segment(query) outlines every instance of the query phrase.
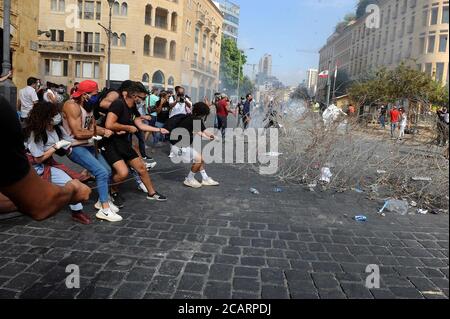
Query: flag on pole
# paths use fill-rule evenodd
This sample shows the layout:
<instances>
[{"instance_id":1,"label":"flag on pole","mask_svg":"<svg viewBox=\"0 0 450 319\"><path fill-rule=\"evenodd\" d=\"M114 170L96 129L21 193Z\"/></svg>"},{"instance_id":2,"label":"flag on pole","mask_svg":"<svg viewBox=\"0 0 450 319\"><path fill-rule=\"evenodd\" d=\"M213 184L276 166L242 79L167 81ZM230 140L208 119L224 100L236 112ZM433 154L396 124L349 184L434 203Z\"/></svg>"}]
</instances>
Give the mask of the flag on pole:
<instances>
[{"instance_id":1,"label":"flag on pole","mask_svg":"<svg viewBox=\"0 0 450 319\"><path fill-rule=\"evenodd\" d=\"M329 74L329 70L325 70L320 73L319 74L319 78L328 78Z\"/></svg>"}]
</instances>

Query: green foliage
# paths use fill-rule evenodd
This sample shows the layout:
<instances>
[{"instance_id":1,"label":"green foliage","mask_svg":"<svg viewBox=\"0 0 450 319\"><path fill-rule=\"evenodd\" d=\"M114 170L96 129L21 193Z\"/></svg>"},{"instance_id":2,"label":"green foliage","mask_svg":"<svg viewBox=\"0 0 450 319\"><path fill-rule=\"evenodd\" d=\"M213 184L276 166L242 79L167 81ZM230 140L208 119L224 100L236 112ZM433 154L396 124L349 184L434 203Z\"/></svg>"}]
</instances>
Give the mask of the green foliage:
<instances>
[{"instance_id":1,"label":"green foliage","mask_svg":"<svg viewBox=\"0 0 450 319\"><path fill-rule=\"evenodd\" d=\"M360 105L380 102L384 103L393 102L400 100L408 100L413 105L421 104L429 108L432 104L443 106L447 105L449 100L448 90L424 72L414 69L402 63L394 69L390 70L383 68L379 70L370 78L358 81L351 86L348 93L351 98Z\"/></svg>"},{"instance_id":2,"label":"green foliage","mask_svg":"<svg viewBox=\"0 0 450 319\"><path fill-rule=\"evenodd\" d=\"M310 100L311 98L307 89L302 83L301 85L299 85L291 95L290 98L296 100Z\"/></svg>"},{"instance_id":3,"label":"green foliage","mask_svg":"<svg viewBox=\"0 0 450 319\"><path fill-rule=\"evenodd\" d=\"M356 11L356 18L358 19L362 17L366 14L366 8L371 4L376 4L380 1L376 0L359 0L359 3L357 4Z\"/></svg>"},{"instance_id":4,"label":"green foliage","mask_svg":"<svg viewBox=\"0 0 450 319\"><path fill-rule=\"evenodd\" d=\"M221 55L221 63L220 70L222 85L222 87L229 89L235 89L237 86L238 74L240 73L241 77L241 84L244 79L243 71L243 67L246 63L247 59L246 55L241 52L238 48L236 42L230 39L222 38ZM240 66L240 72L239 70L239 64Z\"/></svg>"},{"instance_id":5,"label":"green foliage","mask_svg":"<svg viewBox=\"0 0 450 319\"><path fill-rule=\"evenodd\" d=\"M245 76L242 81L241 84L240 95L243 96L248 95L246 94L251 93L255 92L255 86L252 80L247 76Z\"/></svg>"}]
</instances>

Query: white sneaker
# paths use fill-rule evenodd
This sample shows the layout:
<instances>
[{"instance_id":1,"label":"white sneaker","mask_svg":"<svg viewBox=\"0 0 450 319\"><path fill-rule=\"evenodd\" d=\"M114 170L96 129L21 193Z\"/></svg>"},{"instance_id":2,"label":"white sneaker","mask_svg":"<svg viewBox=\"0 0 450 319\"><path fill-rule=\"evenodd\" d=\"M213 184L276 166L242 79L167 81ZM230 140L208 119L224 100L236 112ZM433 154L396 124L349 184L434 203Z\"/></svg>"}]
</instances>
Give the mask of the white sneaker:
<instances>
[{"instance_id":1,"label":"white sneaker","mask_svg":"<svg viewBox=\"0 0 450 319\"><path fill-rule=\"evenodd\" d=\"M220 184L214 180L210 177L206 180L202 181L202 186L217 186Z\"/></svg>"},{"instance_id":2,"label":"white sneaker","mask_svg":"<svg viewBox=\"0 0 450 319\"><path fill-rule=\"evenodd\" d=\"M184 184L186 186L194 188L201 188L202 186L203 185L199 182L194 178L195 179L185 179Z\"/></svg>"},{"instance_id":3,"label":"white sneaker","mask_svg":"<svg viewBox=\"0 0 450 319\"><path fill-rule=\"evenodd\" d=\"M110 201L109 200L109 205L112 212L117 214L120 210L115 204ZM101 210L103 209L102 205L99 200L94 206L96 208L94 209Z\"/></svg>"},{"instance_id":4,"label":"white sneaker","mask_svg":"<svg viewBox=\"0 0 450 319\"><path fill-rule=\"evenodd\" d=\"M145 185L143 185L145 184L141 182L138 187L138 191L139 190L147 194L148 194L148 191Z\"/></svg>"},{"instance_id":5,"label":"white sneaker","mask_svg":"<svg viewBox=\"0 0 450 319\"><path fill-rule=\"evenodd\" d=\"M115 213L110 209L100 209L96 215L96 216L98 219L105 220L111 222L119 222L123 220L123 218L119 215Z\"/></svg>"},{"instance_id":6,"label":"white sneaker","mask_svg":"<svg viewBox=\"0 0 450 319\"><path fill-rule=\"evenodd\" d=\"M151 163L146 163L146 166L147 170L152 169L157 165L157 162L149 162Z\"/></svg>"}]
</instances>

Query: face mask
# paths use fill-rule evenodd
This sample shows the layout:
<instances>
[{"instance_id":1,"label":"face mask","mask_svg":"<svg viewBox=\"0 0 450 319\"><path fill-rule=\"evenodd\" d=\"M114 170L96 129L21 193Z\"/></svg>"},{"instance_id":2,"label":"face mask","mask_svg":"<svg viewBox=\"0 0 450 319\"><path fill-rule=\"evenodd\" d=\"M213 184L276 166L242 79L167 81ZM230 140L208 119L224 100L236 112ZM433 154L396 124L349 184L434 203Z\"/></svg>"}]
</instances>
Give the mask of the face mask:
<instances>
[{"instance_id":1,"label":"face mask","mask_svg":"<svg viewBox=\"0 0 450 319\"><path fill-rule=\"evenodd\" d=\"M87 112L91 112L97 104L99 102L99 98L98 95L91 95L86 101L83 106Z\"/></svg>"},{"instance_id":2,"label":"face mask","mask_svg":"<svg viewBox=\"0 0 450 319\"><path fill-rule=\"evenodd\" d=\"M60 114L59 113L53 117L52 122L53 125L56 126L60 124L61 124L62 120L62 118Z\"/></svg>"}]
</instances>

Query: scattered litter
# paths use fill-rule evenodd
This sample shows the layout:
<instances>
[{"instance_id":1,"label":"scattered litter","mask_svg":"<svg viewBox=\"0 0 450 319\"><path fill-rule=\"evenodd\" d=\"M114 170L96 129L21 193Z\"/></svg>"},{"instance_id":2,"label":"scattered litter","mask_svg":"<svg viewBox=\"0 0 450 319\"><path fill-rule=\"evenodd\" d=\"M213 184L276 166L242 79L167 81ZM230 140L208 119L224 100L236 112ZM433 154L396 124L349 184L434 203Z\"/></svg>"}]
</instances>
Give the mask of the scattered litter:
<instances>
[{"instance_id":1,"label":"scattered litter","mask_svg":"<svg viewBox=\"0 0 450 319\"><path fill-rule=\"evenodd\" d=\"M354 188L353 190L358 193L364 193L364 191L362 189L358 188Z\"/></svg>"},{"instance_id":2,"label":"scattered litter","mask_svg":"<svg viewBox=\"0 0 450 319\"><path fill-rule=\"evenodd\" d=\"M315 182L310 184L309 183L308 187L311 192L314 192L316 187L317 187L317 183Z\"/></svg>"},{"instance_id":3,"label":"scattered litter","mask_svg":"<svg viewBox=\"0 0 450 319\"><path fill-rule=\"evenodd\" d=\"M377 170L377 174L382 175L387 173L387 171L383 170Z\"/></svg>"},{"instance_id":4,"label":"scattered litter","mask_svg":"<svg viewBox=\"0 0 450 319\"><path fill-rule=\"evenodd\" d=\"M280 187L276 187L272 190L276 193L282 193L283 191L284 190Z\"/></svg>"},{"instance_id":5,"label":"scattered litter","mask_svg":"<svg viewBox=\"0 0 450 319\"><path fill-rule=\"evenodd\" d=\"M371 185L369 186L371 190L371 192L376 193L378 193L379 189L378 185L376 184Z\"/></svg>"},{"instance_id":6,"label":"scattered litter","mask_svg":"<svg viewBox=\"0 0 450 319\"><path fill-rule=\"evenodd\" d=\"M408 201L402 200L398 200L392 199L385 202L384 206L380 209L379 214L381 214L386 210L392 212L398 213L401 215L406 215L408 211L409 205Z\"/></svg>"},{"instance_id":7,"label":"scattered litter","mask_svg":"<svg viewBox=\"0 0 450 319\"><path fill-rule=\"evenodd\" d=\"M354 219L355 221L360 222L365 222L367 221L367 217L363 215L357 215L359 216L355 216Z\"/></svg>"},{"instance_id":8,"label":"scattered litter","mask_svg":"<svg viewBox=\"0 0 450 319\"><path fill-rule=\"evenodd\" d=\"M432 180L432 178L428 177L422 177L416 176L418 177L412 177L412 180L415 181L426 181L431 182Z\"/></svg>"},{"instance_id":9,"label":"scattered litter","mask_svg":"<svg viewBox=\"0 0 450 319\"><path fill-rule=\"evenodd\" d=\"M421 294L426 295L432 295L445 296L443 292L439 291L425 291L421 292Z\"/></svg>"},{"instance_id":10,"label":"scattered litter","mask_svg":"<svg viewBox=\"0 0 450 319\"><path fill-rule=\"evenodd\" d=\"M411 207L417 207L418 204L414 201L413 201L410 203Z\"/></svg>"},{"instance_id":11,"label":"scattered litter","mask_svg":"<svg viewBox=\"0 0 450 319\"><path fill-rule=\"evenodd\" d=\"M321 177L320 181L322 182L329 183L331 182L331 177L333 176L329 167L323 167L321 170Z\"/></svg>"},{"instance_id":12,"label":"scattered litter","mask_svg":"<svg viewBox=\"0 0 450 319\"><path fill-rule=\"evenodd\" d=\"M283 153L273 152L267 152L269 153L265 153L264 155L270 157L277 157L281 155L283 155Z\"/></svg>"},{"instance_id":13,"label":"scattered litter","mask_svg":"<svg viewBox=\"0 0 450 319\"><path fill-rule=\"evenodd\" d=\"M423 209L419 209L416 211L420 214L424 215L428 214L428 210Z\"/></svg>"},{"instance_id":14,"label":"scattered litter","mask_svg":"<svg viewBox=\"0 0 450 319\"><path fill-rule=\"evenodd\" d=\"M250 188L249 190L252 194L257 195L261 194L260 193L257 189L253 188Z\"/></svg>"}]
</instances>

